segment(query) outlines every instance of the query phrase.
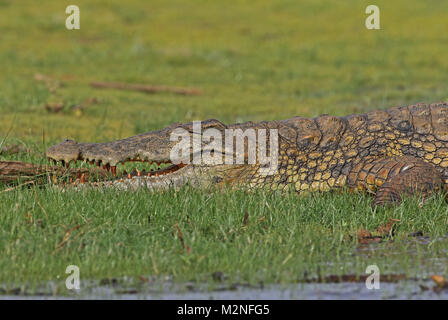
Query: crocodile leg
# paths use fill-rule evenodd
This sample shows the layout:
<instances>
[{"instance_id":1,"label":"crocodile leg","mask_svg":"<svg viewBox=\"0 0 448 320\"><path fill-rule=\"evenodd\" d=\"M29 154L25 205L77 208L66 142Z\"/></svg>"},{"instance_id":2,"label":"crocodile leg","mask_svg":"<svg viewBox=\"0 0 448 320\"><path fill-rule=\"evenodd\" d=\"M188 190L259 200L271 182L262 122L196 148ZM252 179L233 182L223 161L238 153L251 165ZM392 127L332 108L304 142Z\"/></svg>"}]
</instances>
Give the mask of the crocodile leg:
<instances>
[{"instance_id":1,"label":"crocodile leg","mask_svg":"<svg viewBox=\"0 0 448 320\"><path fill-rule=\"evenodd\" d=\"M435 192L442 190L443 182L441 174L433 165L422 160L411 156L396 156L365 163L357 174L356 185L358 189L366 189L372 192L376 193L374 205L379 206L392 203L400 203L402 199L402 195L407 195L411 196L417 194L422 196L424 201Z\"/></svg>"}]
</instances>

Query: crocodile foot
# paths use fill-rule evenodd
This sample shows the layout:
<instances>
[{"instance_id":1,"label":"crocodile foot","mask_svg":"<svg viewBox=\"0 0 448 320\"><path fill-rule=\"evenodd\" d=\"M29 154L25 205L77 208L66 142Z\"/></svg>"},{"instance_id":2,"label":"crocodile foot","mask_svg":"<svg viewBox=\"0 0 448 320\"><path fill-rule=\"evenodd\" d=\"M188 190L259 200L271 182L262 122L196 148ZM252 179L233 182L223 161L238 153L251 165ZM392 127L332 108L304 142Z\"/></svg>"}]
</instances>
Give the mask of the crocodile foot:
<instances>
[{"instance_id":1,"label":"crocodile foot","mask_svg":"<svg viewBox=\"0 0 448 320\"><path fill-rule=\"evenodd\" d=\"M433 165L422 160L411 156L397 156L395 157L385 158L370 162L365 164L358 176L357 186L363 188L367 189L375 194L374 206L384 206L388 204L400 204L402 200L403 196L408 196L417 195L421 196L423 201L427 199L436 192L442 190L443 182L441 174Z\"/></svg>"}]
</instances>

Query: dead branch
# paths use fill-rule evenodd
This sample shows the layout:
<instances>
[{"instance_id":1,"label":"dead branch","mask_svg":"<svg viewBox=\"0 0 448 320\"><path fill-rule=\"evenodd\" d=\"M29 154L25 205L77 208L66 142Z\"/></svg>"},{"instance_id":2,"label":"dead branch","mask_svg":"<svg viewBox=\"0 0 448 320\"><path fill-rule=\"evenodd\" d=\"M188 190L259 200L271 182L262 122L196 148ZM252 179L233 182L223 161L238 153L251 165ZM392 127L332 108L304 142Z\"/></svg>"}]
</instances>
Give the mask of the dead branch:
<instances>
[{"instance_id":1,"label":"dead branch","mask_svg":"<svg viewBox=\"0 0 448 320\"><path fill-rule=\"evenodd\" d=\"M106 178L108 174L106 170L95 168L67 168L55 166L50 166L46 165L42 166L24 162L14 161L0 161L0 184L10 184L15 183L20 180L22 182L32 181L36 180L37 184L45 182L45 177L50 176L55 179L64 178L75 180L82 175L84 175L86 179L91 176Z\"/></svg>"},{"instance_id":2,"label":"dead branch","mask_svg":"<svg viewBox=\"0 0 448 320\"><path fill-rule=\"evenodd\" d=\"M166 92L173 93L183 95L197 95L201 94L201 91L197 89L165 86L156 86L140 84L114 83L116 82L92 82L91 86L95 88L105 88L122 90L141 91L139 92L154 93Z\"/></svg>"}]
</instances>

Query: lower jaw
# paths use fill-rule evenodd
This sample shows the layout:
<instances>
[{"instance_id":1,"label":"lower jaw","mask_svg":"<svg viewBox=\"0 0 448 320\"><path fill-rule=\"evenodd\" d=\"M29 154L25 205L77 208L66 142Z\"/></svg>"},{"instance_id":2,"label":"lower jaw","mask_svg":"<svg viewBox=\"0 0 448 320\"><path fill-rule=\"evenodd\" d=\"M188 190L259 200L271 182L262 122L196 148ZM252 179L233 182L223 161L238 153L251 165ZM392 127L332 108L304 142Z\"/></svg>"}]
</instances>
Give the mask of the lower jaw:
<instances>
[{"instance_id":1,"label":"lower jaw","mask_svg":"<svg viewBox=\"0 0 448 320\"><path fill-rule=\"evenodd\" d=\"M101 165L97 161L96 167L86 168L76 171L76 167L71 169L70 168L72 176L67 183L75 185L88 183L94 185L109 185L123 182L128 180L133 182L136 177L141 182L143 177L146 180L151 181L154 179L161 180L168 179L169 176L174 175L183 169L186 165L181 163L177 165L172 164L165 167L160 167L155 169L148 166L138 169L134 166L128 174L123 162L123 168L118 169L117 166ZM69 169L70 165L62 161L62 165ZM160 166L161 162L156 164ZM149 161L149 165L153 164ZM55 161L56 165L59 163Z\"/></svg>"},{"instance_id":2,"label":"lower jaw","mask_svg":"<svg viewBox=\"0 0 448 320\"><path fill-rule=\"evenodd\" d=\"M86 188L90 187L99 188L115 188L119 190L135 190L139 189L164 190L172 188L178 188L186 184L197 186L198 182L194 174L194 170L190 167L183 166L172 173L150 175L152 176L134 174L130 177L126 177L116 178L112 180L105 181L91 182L77 183L71 184L76 188Z\"/></svg>"},{"instance_id":3,"label":"lower jaw","mask_svg":"<svg viewBox=\"0 0 448 320\"><path fill-rule=\"evenodd\" d=\"M123 172L121 177L117 177L113 180L119 180L119 181L128 179L132 179L136 177L153 178L162 178L170 175L177 172L186 166L187 165L181 164L177 165L171 165L162 169L156 170L147 171L143 170L139 170L133 169L132 172L128 173L125 171Z\"/></svg>"}]
</instances>

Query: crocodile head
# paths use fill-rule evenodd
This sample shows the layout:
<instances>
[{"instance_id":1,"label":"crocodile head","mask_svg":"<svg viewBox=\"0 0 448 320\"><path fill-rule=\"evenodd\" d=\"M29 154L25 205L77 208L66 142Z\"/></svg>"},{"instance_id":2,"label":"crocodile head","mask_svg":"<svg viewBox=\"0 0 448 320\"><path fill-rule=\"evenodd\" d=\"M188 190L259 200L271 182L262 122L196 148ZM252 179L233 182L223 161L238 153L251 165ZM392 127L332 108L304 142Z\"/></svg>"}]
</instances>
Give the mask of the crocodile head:
<instances>
[{"instance_id":1,"label":"crocodile head","mask_svg":"<svg viewBox=\"0 0 448 320\"><path fill-rule=\"evenodd\" d=\"M247 167L243 164L225 164L224 158L225 152L217 148L213 148L213 139L206 135L210 128L216 134L220 134L224 137L227 126L216 120L208 120L199 123L199 132L194 123L180 124L174 124L162 130L149 132L124 139L103 143L81 143L71 140L66 140L49 148L46 152L48 159L69 167L71 163L79 160L89 162L110 171L114 177L110 181L98 183L105 185L114 185L126 188L132 188L144 185L154 189L190 184L194 186L207 186L219 184L235 184L241 182L244 178ZM130 174L120 168L126 162L144 162L148 164L157 164L160 169L147 172L134 170ZM215 159L222 158L221 162L214 162L194 161L198 154L203 154L207 150ZM202 143L198 149L193 146L198 137ZM181 141L188 144L181 145Z\"/></svg>"}]
</instances>

